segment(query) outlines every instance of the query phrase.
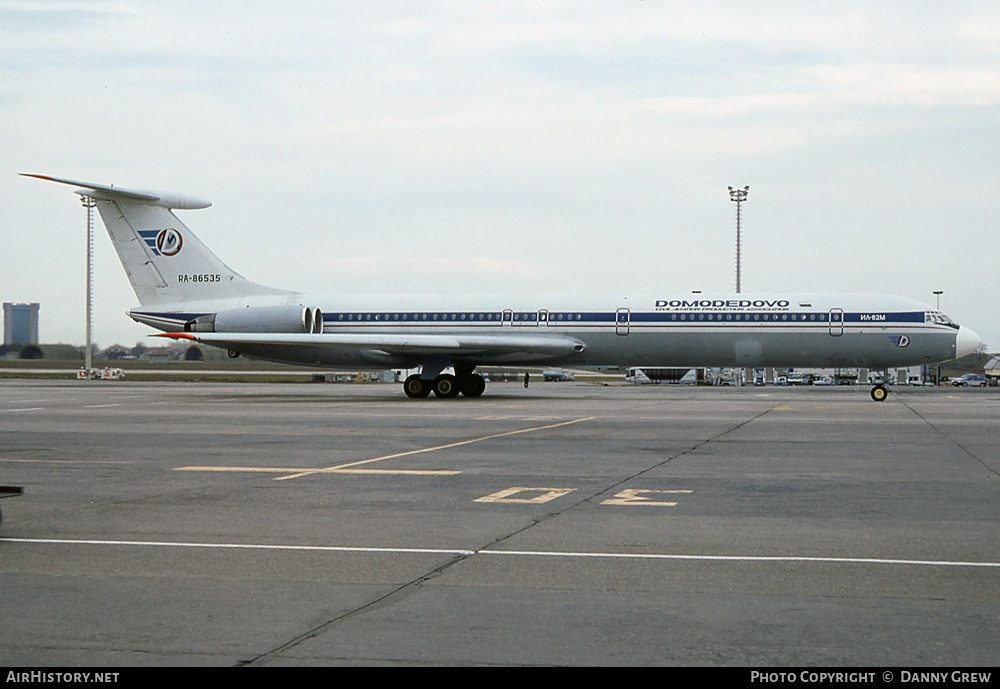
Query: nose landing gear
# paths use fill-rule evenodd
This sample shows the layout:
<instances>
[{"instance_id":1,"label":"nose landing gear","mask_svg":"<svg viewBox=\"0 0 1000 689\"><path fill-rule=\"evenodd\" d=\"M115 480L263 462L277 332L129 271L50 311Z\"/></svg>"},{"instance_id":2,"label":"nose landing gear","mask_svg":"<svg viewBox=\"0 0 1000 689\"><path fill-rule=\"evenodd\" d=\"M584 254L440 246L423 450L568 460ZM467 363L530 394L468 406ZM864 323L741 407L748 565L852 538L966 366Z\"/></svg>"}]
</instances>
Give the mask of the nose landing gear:
<instances>
[{"instance_id":1,"label":"nose landing gear","mask_svg":"<svg viewBox=\"0 0 1000 689\"><path fill-rule=\"evenodd\" d=\"M889 389L883 384L877 384L871 389L870 394L873 401L880 402L885 401L889 393Z\"/></svg>"}]
</instances>

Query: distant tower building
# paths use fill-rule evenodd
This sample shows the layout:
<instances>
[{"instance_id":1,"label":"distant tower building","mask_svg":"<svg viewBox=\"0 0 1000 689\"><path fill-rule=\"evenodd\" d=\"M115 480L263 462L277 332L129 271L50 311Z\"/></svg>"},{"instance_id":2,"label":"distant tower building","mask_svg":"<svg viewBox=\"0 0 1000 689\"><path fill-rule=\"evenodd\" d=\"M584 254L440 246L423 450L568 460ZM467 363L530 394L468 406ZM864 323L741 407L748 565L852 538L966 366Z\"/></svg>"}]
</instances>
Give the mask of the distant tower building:
<instances>
[{"instance_id":1,"label":"distant tower building","mask_svg":"<svg viewBox=\"0 0 1000 689\"><path fill-rule=\"evenodd\" d=\"M26 345L39 343L38 330L38 323L39 303L4 303L4 345Z\"/></svg>"}]
</instances>

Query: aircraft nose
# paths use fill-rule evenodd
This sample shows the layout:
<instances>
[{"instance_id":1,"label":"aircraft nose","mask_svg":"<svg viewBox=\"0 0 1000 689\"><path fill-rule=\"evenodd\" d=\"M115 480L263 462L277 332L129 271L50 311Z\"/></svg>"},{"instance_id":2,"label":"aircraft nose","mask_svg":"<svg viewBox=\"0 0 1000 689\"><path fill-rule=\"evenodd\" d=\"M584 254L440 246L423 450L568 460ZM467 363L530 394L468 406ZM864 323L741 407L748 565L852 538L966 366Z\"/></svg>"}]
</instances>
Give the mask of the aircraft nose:
<instances>
[{"instance_id":1,"label":"aircraft nose","mask_svg":"<svg viewBox=\"0 0 1000 689\"><path fill-rule=\"evenodd\" d=\"M956 338L956 358L960 358L967 355L975 352L981 344L981 339L974 331L964 326L960 326Z\"/></svg>"}]
</instances>

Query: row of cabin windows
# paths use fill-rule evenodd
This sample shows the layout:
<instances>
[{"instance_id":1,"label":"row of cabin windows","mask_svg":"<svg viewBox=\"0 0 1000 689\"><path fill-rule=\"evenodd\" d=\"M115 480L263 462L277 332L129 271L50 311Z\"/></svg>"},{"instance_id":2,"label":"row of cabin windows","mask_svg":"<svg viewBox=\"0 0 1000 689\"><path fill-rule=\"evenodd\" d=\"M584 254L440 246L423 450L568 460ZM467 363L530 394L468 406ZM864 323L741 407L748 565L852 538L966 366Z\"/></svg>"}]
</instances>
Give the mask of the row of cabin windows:
<instances>
[{"instance_id":1,"label":"row of cabin windows","mask_svg":"<svg viewBox=\"0 0 1000 689\"><path fill-rule=\"evenodd\" d=\"M705 321L721 320L732 321L815 321L826 322L828 318L827 314L818 314L812 313L808 314L784 313L779 314L761 313L746 314L740 313L716 313L693 313L689 314L683 313L673 313L670 320L694 320Z\"/></svg>"},{"instance_id":2,"label":"row of cabin windows","mask_svg":"<svg viewBox=\"0 0 1000 689\"><path fill-rule=\"evenodd\" d=\"M502 321L502 313L391 313L337 314L338 321L436 321ZM582 314L553 313L548 315L548 321L569 321L582 319ZM512 315L513 321L536 321L538 317L537 313L516 313Z\"/></svg>"}]
</instances>

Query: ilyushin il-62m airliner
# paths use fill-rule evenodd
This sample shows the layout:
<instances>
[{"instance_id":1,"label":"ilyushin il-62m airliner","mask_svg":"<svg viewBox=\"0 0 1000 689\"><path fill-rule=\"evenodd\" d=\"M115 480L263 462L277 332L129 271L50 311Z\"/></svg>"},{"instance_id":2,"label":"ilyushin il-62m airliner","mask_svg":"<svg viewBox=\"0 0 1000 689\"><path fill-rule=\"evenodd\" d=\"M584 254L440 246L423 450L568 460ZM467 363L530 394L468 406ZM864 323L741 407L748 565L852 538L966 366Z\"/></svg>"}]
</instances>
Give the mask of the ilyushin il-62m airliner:
<instances>
[{"instance_id":1,"label":"ilyushin il-62m airliner","mask_svg":"<svg viewBox=\"0 0 1000 689\"><path fill-rule=\"evenodd\" d=\"M191 196L121 188L37 175L28 176L78 187L76 193L94 200L141 305L128 311L130 318L165 332L166 337L195 341L254 358L315 366L419 369L402 384L408 397L479 397L486 389L485 379L474 371L481 366L625 367L630 366L800 367L861 367L881 369L945 361L973 352L981 343L977 335L926 304L900 297L872 294L608 294L604 295L532 294L474 295L321 295L282 290L254 283L232 270L209 250L172 211L208 207L210 203ZM871 391L872 399L883 401L889 390L878 384Z\"/></svg>"}]
</instances>

